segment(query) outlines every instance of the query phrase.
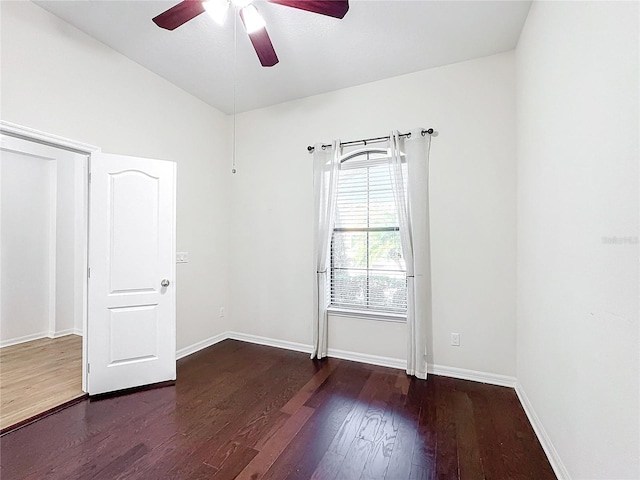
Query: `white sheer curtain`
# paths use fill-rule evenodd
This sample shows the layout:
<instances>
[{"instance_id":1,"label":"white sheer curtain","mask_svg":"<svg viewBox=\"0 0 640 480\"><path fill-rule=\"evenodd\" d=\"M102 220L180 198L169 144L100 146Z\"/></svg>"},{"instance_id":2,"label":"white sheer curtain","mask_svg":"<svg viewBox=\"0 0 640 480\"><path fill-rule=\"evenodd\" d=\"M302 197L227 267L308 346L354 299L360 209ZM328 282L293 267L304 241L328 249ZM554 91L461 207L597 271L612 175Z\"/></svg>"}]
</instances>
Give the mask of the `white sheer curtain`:
<instances>
[{"instance_id":1,"label":"white sheer curtain","mask_svg":"<svg viewBox=\"0 0 640 480\"><path fill-rule=\"evenodd\" d=\"M400 137L397 131L392 131L390 137L390 148L391 152L390 169L395 201L398 213L402 248L406 264L407 282L407 373L423 379L427 378L427 363L426 359L428 334L431 330L432 313L430 259L429 210L429 151L430 135L422 135L422 129L410 131L410 136ZM401 152L403 152L407 166L406 191L403 177Z\"/></svg>"},{"instance_id":2,"label":"white sheer curtain","mask_svg":"<svg viewBox=\"0 0 640 480\"><path fill-rule=\"evenodd\" d=\"M341 150L340 140L335 140L330 147L323 147L321 143L315 145L313 157L315 220L315 226L314 230L316 267L314 299L313 336L313 350L310 357L321 359L327 355L327 328L328 320L327 309L329 302L327 286L328 253L334 222L335 209Z\"/></svg>"}]
</instances>

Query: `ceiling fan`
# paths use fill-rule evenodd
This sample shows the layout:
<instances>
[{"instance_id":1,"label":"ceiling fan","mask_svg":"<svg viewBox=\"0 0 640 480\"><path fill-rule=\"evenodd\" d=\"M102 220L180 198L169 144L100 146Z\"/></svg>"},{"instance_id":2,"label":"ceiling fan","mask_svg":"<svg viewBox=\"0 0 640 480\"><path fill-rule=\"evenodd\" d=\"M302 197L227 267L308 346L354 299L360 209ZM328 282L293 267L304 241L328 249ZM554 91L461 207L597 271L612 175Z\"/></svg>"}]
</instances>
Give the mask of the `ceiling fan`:
<instances>
[{"instance_id":1,"label":"ceiling fan","mask_svg":"<svg viewBox=\"0 0 640 480\"><path fill-rule=\"evenodd\" d=\"M251 0L185 0L152 19L159 27L169 30L173 30L206 11L221 26L224 22L228 9L231 4L240 9L240 16L262 66L267 67L275 65L279 61L266 29L266 23ZM267 0L268 2L342 19L345 16L349 8L348 0Z\"/></svg>"}]
</instances>

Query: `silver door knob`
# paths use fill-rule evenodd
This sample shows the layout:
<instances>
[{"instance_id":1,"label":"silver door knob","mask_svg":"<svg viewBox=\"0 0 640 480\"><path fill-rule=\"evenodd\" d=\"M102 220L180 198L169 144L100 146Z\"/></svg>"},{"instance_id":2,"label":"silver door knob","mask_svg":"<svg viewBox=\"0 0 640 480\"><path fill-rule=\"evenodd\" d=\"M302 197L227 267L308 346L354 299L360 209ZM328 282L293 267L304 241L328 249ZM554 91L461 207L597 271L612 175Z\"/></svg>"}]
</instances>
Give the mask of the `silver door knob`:
<instances>
[{"instance_id":1,"label":"silver door knob","mask_svg":"<svg viewBox=\"0 0 640 480\"><path fill-rule=\"evenodd\" d=\"M164 287L168 287L170 285L170 281L167 279L163 279L161 282L161 286Z\"/></svg>"}]
</instances>

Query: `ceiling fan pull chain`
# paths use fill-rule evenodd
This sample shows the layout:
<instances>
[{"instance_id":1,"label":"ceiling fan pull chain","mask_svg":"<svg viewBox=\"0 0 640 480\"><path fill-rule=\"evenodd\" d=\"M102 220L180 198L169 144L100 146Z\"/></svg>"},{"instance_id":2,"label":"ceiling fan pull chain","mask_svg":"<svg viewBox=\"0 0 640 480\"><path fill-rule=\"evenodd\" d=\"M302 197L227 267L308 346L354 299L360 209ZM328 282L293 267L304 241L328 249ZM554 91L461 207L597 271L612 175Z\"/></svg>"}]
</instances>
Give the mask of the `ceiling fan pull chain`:
<instances>
[{"instance_id":1,"label":"ceiling fan pull chain","mask_svg":"<svg viewBox=\"0 0 640 480\"><path fill-rule=\"evenodd\" d=\"M232 174L237 174L236 163L236 102L237 86L236 88L237 80L237 22L234 14L234 52L233 75L233 133L232 156ZM237 8L234 4L234 13L237 13Z\"/></svg>"}]
</instances>

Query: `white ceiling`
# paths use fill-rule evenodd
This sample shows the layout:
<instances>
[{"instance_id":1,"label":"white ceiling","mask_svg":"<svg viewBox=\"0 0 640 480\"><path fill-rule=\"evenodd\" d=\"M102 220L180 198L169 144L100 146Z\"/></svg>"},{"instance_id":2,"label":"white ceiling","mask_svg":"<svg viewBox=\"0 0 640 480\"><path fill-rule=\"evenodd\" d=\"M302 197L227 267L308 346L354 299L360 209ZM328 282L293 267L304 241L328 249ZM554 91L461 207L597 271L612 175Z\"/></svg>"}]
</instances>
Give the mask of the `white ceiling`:
<instances>
[{"instance_id":1,"label":"white ceiling","mask_svg":"<svg viewBox=\"0 0 640 480\"><path fill-rule=\"evenodd\" d=\"M275 67L262 68L238 17L231 10L224 26L220 27L204 13L173 31L162 30L150 20L180 1L39 0L37 4L209 104L227 113L234 112L234 84L235 88L235 111L240 112L412 72L507 51L515 47L532 0L509 1L351 0L349 13L341 20L258 0L253 1L267 22L267 29L280 61ZM237 57L234 62L234 23L235 19Z\"/></svg>"}]
</instances>

